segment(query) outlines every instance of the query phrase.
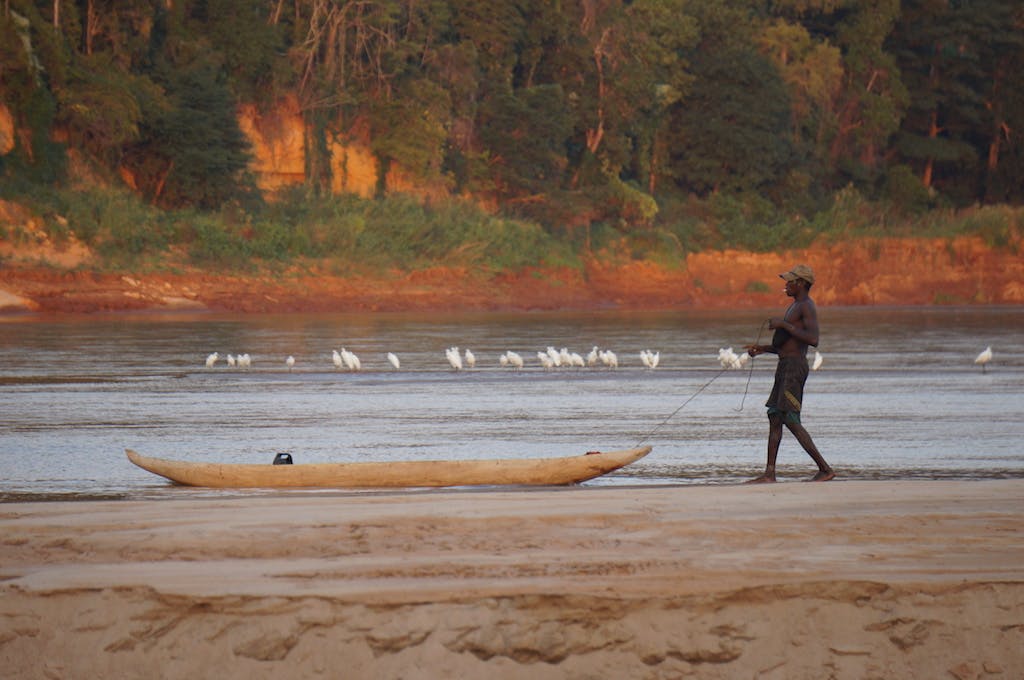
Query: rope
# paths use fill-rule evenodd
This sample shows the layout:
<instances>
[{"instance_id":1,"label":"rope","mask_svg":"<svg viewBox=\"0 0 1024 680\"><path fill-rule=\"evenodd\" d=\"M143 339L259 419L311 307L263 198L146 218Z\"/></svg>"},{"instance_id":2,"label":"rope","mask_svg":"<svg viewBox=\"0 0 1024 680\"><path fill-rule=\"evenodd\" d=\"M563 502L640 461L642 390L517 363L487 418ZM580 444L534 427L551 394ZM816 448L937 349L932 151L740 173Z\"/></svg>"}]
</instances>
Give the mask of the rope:
<instances>
[{"instance_id":1,"label":"rope","mask_svg":"<svg viewBox=\"0 0 1024 680\"><path fill-rule=\"evenodd\" d=\"M724 368L715 375L688 398L666 418L660 423L652 429L649 433L639 440L633 448L638 447L652 436L689 403L709 386L728 369Z\"/></svg>"},{"instance_id":2,"label":"rope","mask_svg":"<svg viewBox=\"0 0 1024 680\"><path fill-rule=\"evenodd\" d=\"M678 407L644 436L635 444L634 448L638 447L650 438L665 425L688 404L708 387L717 379L729 369L724 368L716 374L699 388L691 395ZM750 383L752 378L754 357L751 357L749 370L746 384L740 406L736 411L741 413L748 392ZM764 321L759 329L754 345L759 344L761 335L769 322Z\"/></svg>"},{"instance_id":3,"label":"rope","mask_svg":"<svg viewBox=\"0 0 1024 680\"><path fill-rule=\"evenodd\" d=\"M742 412L744 407L746 397L749 391L750 382L751 382L755 357L752 356L750 360L750 366L748 371L748 375L744 391L739 408L734 410L737 412ZM758 345L759 344L762 333L768 325L768 321L766 319L760 326L754 345Z\"/></svg>"}]
</instances>

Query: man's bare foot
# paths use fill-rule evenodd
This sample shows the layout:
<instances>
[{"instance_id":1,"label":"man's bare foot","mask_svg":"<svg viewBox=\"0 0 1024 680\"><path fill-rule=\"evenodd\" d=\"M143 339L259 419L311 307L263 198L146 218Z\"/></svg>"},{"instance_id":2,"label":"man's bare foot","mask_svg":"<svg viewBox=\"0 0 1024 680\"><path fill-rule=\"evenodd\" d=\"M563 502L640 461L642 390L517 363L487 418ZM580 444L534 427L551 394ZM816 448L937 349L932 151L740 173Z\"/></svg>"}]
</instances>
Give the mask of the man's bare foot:
<instances>
[{"instance_id":1,"label":"man's bare foot","mask_svg":"<svg viewBox=\"0 0 1024 680\"><path fill-rule=\"evenodd\" d=\"M762 475L756 478L746 481L745 484L754 484L775 483L777 479L773 476L766 475Z\"/></svg>"},{"instance_id":2,"label":"man's bare foot","mask_svg":"<svg viewBox=\"0 0 1024 680\"><path fill-rule=\"evenodd\" d=\"M830 469L828 470L820 471L813 477L807 481L816 482L824 482L829 481L835 478L835 472Z\"/></svg>"}]
</instances>

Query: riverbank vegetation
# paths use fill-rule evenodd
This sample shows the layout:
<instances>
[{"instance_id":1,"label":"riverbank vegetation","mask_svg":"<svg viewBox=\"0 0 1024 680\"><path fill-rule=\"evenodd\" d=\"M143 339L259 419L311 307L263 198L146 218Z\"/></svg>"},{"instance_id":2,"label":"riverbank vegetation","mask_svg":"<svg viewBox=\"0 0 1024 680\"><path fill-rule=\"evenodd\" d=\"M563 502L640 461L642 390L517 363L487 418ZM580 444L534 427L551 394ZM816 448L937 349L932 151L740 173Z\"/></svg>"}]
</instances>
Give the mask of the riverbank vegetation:
<instances>
[{"instance_id":1,"label":"riverbank vegetation","mask_svg":"<svg viewBox=\"0 0 1024 680\"><path fill-rule=\"evenodd\" d=\"M381 199L365 199L352 196L314 197L299 188L275 201L245 208L231 204L214 211L157 208L124 189L59 190L38 188L18 193L19 201L40 218L42 229L56 244L73 237L91 249L95 268L107 270L147 270L185 265L207 269L249 271L297 264L307 260L328 260L342 271L414 270L438 264L478 267L494 271L541 267L579 268L588 257L606 261L649 260L671 268L683 266L687 253L718 249L764 252L857 240L901 237L929 239L976 235L994 249L1018 249L1024 226L1024 208L1002 205L928 211L912 216L881 202L868 202L853 189L838 193L833 204L810 219L753 213L736 203L723 200L693 201L688 219L626 231L598 224L573 236L553 234L533 221L498 216L453 198L432 206L408 196L396 195ZM32 236L9 224L0 228L0 236L12 242Z\"/></svg>"},{"instance_id":2,"label":"riverbank vegetation","mask_svg":"<svg viewBox=\"0 0 1024 680\"><path fill-rule=\"evenodd\" d=\"M573 266L588 257L649 259L672 265L692 251L732 248L761 252L858 237L982 235L994 247L1012 247L1020 233L1024 178L1024 8L1012 0L937 3L930 0L667 0L372 1L126 0L115 7L97 0L8 0L0 14L0 198L28 207L54 239L73 236L91 247L106 268L155 266L171 261L228 269L323 258L351 266L410 269L441 261L503 269L550 264ZM261 184L250 140L239 126L239 110L249 106L271 121L285 100L298 102L303 172L271 191ZM371 196L338 189L344 150L355 146L370 150L374 174ZM9 241L19 239L18 224L0 225Z\"/></svg>"}]
</instances>

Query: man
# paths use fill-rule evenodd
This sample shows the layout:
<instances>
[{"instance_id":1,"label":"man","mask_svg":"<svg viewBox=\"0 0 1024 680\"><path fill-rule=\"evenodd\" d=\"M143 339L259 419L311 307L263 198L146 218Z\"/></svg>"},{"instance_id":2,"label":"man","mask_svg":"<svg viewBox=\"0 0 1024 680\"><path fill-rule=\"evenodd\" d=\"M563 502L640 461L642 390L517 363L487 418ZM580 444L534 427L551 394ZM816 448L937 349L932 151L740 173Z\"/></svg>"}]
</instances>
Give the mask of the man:
<instances>
[{"instance_id":1,"label":"man","mask_svg":"<svg viewBox=\"0 0 1024 680\"><path fill-rule=\"evenodd\" d=\"M800 422L804 385L808 375L807 348L819 344L819 328L815 304L808 294L815 280L813 270L803 263L779 275L785 282L785 294L795 299L783 316L769 318L767 327L775 331L770 345L751 345L746 348L751 357L766 353L778 354L778 362L773 389L766 404L769 422L769 432L766 468L764 474L749 483L771 483L776 481L776 459L785 425L818 466L819 470L810 481L829 481L836 475L818 450L809 434Z\"/></svg>"}]
</instances>

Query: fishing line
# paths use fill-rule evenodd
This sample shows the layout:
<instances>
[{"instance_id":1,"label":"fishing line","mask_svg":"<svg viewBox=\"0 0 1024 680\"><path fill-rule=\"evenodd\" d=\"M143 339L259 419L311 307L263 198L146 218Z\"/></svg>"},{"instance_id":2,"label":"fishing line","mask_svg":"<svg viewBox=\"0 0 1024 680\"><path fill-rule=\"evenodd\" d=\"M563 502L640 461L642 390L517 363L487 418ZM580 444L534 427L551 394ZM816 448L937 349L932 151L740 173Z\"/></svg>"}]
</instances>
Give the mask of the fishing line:
<instances>
[{"instance_id":1,"label":"fishing line","mask_svg":"<svg viewBox=\"0 0 1024 680\"><path fill-rule=\"evenodd\" d=\"M737 412L742 412L749 389L752 377L755 357L751 356L747 379L745 387L739 408L733 410ZM769 322L766 319L761 325L758 331L757 337L753 345L758 345L762 334Z\"/></svg>"},{"instance_id":2,"label":"fishing line","mask_svg":"<svg viewBox=\"0 0 1024 680\"><path fill-rule=\"evenodd\" d=\"M634 448L638 447L650 438L665 425L688 404L708 387L717 379L729 369L725 367L699 388L691 395L678 407L644 436L635 444ZM741 412L748 392L753 370L753 357L751 357L749 371L746 385L739 409L734 409ZM764 321L759 329L754 345L759 344L761 336L769 321Z\"/></svg>"},{"instance_id":3,"label":"fishing line","mask_svg":"<svg viewBox=\"0 0 1024 680\"><path fill-rule=\"evenodd\" d=\"M637 442L634 448L638 447L652 436L662 427L666 424L681 410L709 386L728 369L723 368L688 398L666 418L656 426L646 435Z\"/></svg>"}]
</instances>

